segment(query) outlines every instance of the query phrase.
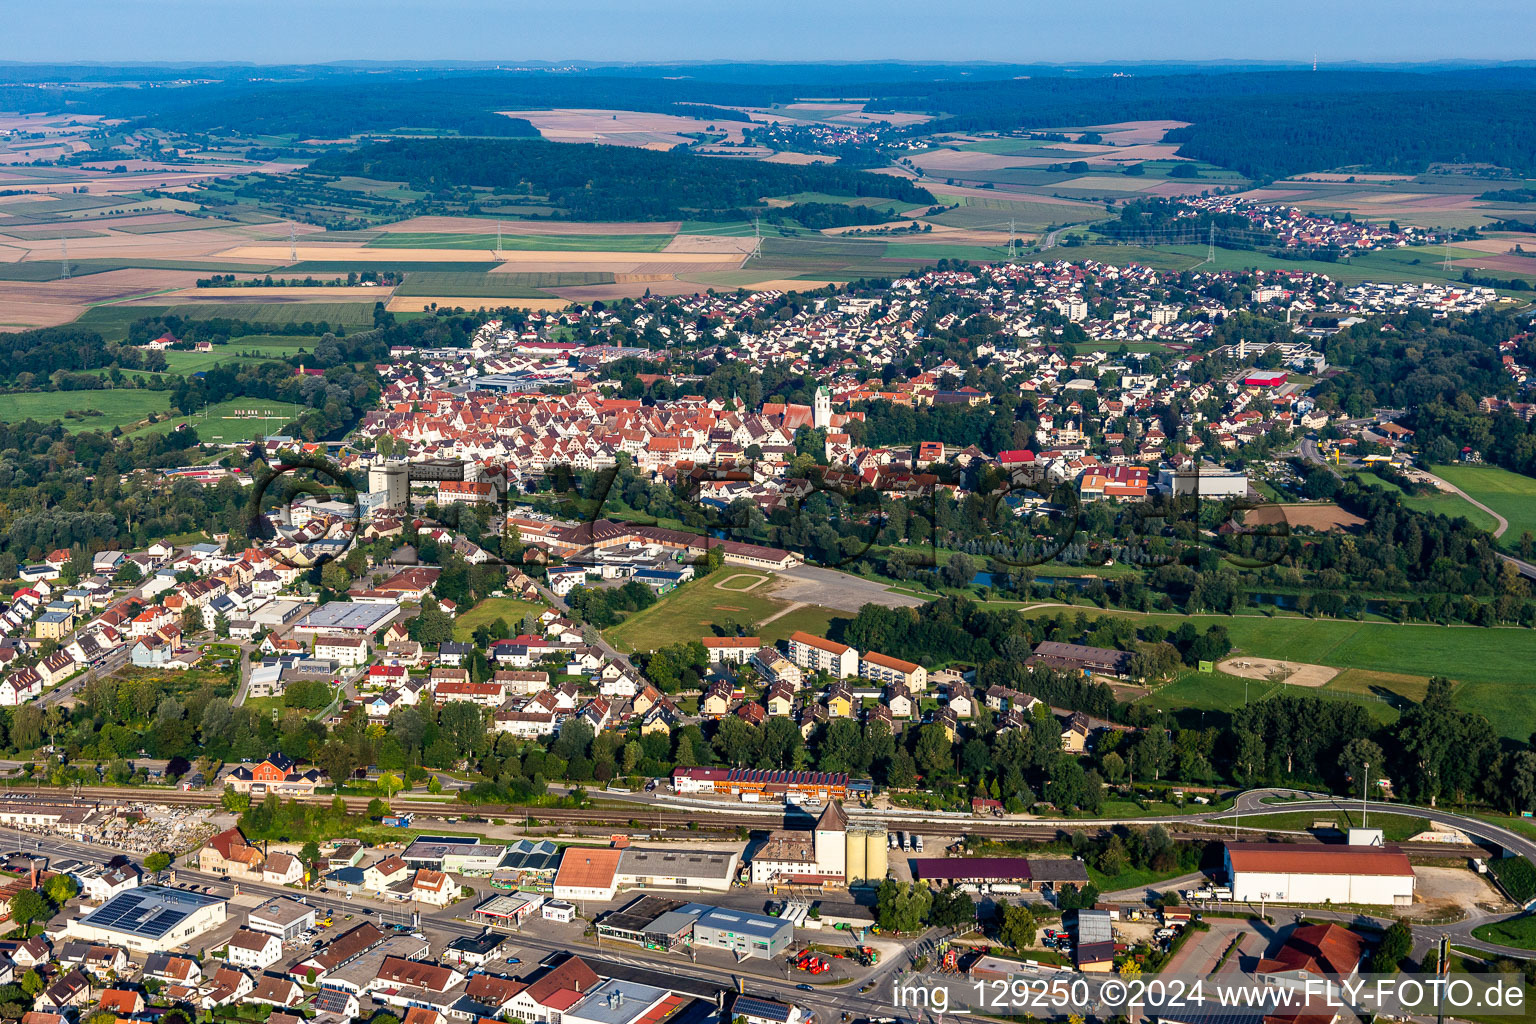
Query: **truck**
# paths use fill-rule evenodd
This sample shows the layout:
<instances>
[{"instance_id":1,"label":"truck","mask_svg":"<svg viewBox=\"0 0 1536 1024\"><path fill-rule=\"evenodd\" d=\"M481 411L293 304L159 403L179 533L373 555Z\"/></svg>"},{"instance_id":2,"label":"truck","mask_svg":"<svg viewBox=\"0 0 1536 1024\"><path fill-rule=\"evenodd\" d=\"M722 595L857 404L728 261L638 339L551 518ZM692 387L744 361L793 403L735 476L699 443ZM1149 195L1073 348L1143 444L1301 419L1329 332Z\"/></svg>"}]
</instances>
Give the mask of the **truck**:
<instances>
[{"instance_id":1,"label":"truck","mask_svg":"<svg viewBox=\"0 0 1536 1024\"><path fill-rule=\"evenodd\" d=\"M1214 891L1209 887L1203 887L1199 889L1186 890L1181 894L1186 901L1207 900L1214 898Z\"/></svg>"},{"instance_id":2,"label":"truck","mask_svg":"<svg viewBox=\"0 0 1536 1024\"><path fill-rule=\"evenodd\" d=\"M1229 900L1233 899L1233 892L1230 886L1215 886L1211 891L1214 898L1218 900Z\"/></svg>"},{"instance_id":3,"label":"truck","mask_svg":"<svg viewBox=\"0 0 1536 1024\"><path fill-rule=\"evenodd\" d=\"M381 818L381 823L387 827L407 828L411 826L414 816L413 814L402 814L400 815L386 815Z\"/></svg>"},{"instance_id":4,"label":"truck","mask_svg":"<svg viewBox=\"0 0 1536 1024\"><path fill-rule=\"evenodd\" d=\"M921 835L914 835L913 838L914 850L919 853L923 852L923 840Z\"/></svg>"}]
</instances>

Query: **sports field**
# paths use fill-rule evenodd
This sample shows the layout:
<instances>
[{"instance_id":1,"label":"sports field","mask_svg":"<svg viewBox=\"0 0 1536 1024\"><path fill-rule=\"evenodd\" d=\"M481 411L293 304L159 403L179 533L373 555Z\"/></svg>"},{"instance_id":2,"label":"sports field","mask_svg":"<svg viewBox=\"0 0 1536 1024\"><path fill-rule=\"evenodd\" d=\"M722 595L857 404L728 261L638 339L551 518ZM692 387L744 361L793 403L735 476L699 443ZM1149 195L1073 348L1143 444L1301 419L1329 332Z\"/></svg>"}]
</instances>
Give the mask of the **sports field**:
<instances>
[{"instance_id":1,"label":"sports field","mask_svg":"<svg viewBox=\"0 0 1536 1024\"><path fill-rule=\"evenodd\" d=\"M215 404L190 416L172 417L134 432L135 436L164 432L186 423L195 428L201 441L215 443L232 443L250 441L267 435L283 433L285 427L306 410L306 406L265 399L239 398Z\"/></svg>"},{"instance_id":2,"label":"sports field","mask_svg":"<svg viewBox=\"0 0 1536 1024\"><path fill-rule=\"evenodd\" d=\"M1524 742L1536 728L1536 691L1530 690L1528 665L1536 662L1536 630L1514 627L1490 629L1471 627L1305 618L1287 615L1190 616L1134 615L1136 621L1155 621L1173 630L1188 620L1202 631L1216 623L1228 629L1236 655L1301 661L1347 669L1321 689L1294 690L1309 695L1359 701L1377 720L1392 720L1403 699L1419 699L1428 676L1443 676L1455 682L1455 700L1459 707L1485 715L1499 734ZM1244 680L1232 676L1191 672L1158 689L1147 701L1159 708L1229 711L1244 701ZM1249 701L1280 684L1248 681ZM1046 617L1056 609L1042 609L1039 614Z\"/></svg>"},{"instance_id":3,"label":"sports field","mask_svg":"<svg viewBox=\"0 0 1536 1024\"><path fill-rule=\"evenodd\" d=\"M1510 526L1500 541L1508 548L1513 548L1526 531L1536 537L1536 479L1492 466L1466 465L1441 465L1432 467L1432 472L1466 492L1470 496L1506 518Z\"/></svg>"}]
</instances>

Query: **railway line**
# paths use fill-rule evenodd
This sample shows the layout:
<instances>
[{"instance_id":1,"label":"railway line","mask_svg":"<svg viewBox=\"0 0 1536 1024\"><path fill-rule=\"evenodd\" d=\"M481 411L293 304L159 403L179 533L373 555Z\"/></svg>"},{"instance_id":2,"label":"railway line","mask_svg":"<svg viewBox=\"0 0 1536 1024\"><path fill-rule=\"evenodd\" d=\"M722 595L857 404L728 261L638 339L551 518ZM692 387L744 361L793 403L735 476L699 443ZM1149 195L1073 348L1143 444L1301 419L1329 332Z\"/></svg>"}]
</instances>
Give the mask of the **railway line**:
<instances>
[{"instance_id":1,"label":"railway line","mask_svg":"<svg viewBox=\"0 0 1536 1024\"><path fill-rule=\"evenodd\" d=\"M679 809L656 806L573 808L484 805L475 807L395 798L393 808L448 827L464 821L479 825L495 820L512 826L525 821L535 827L556 826L573 835L596 835L643 832L659 838L679 838L711 832L811 827L815 814L790 805L778 814L768 810L709 809L705 818L698 809ZM1047 842L1065 840L1077 829L1099 836L1122 824L1131 827L1161 823L1176 840L1188 842L1267 838L1317 845L1326 841L1310 832L1212 824L1203 820L1147 822L1105 822L1078 820L1006 822L959 818L926 819L892 818L889 828L950 836L965 835L1000 841ZM221 802L221 793L91 787L67 790L36 786L27 790L7 789L5 796L51 802L66 800L110 806L139 803L179 806L218 806ZM1486 841L1477 845L1428 842L1395 844L1411 856L1463 858L1497 850L1496 844ZM343 797L348 813L365 813L371 798ZM318 795L300 802L329 804L332 798Z\"/></svg>"}]
</instances>

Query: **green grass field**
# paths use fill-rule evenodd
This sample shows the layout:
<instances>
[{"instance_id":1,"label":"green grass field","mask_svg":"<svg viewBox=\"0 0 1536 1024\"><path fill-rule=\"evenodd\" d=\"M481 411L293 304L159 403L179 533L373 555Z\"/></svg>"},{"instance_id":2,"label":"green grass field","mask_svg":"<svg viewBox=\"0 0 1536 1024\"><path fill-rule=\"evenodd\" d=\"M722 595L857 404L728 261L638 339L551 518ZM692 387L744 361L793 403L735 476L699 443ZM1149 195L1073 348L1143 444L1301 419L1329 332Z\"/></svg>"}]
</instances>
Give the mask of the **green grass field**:
<instances>
[{"instance_id":1,"label":"green grass field","mask_svg":"<svg viewBox=\"0 0 1536 1024\"><path fill-rule=\"evenodd\" d=\"M486 273L451 271L409 273L395 294L403 296L443 296L499 298L530 298L551 296L548 288L613 283L613 273L605 272L524 273Z\"/></svg>"},{"instance_id":2,"label":"green grass field","mask_svg":"<svg viewBox=\"0 0 1536 1024\"><path fill-rule=\"evenodd\" d=\"M457 617L454 624L454 639L465 643L470 640L475 629L498 619L505 619L515 635L520 629L524 616L530 612L537 614L543 611L547 606L541 602L532 602L511 598L487 598Z\"/></svg>"},{"instance_id":3,"label":"green grass field","mask_svg":"<svg viewBox=\"0 0 1536 1024\"><path fill-rule=\"evenodd\" d=\"M1297 832L1311 830L1316 823L1330 822L1333 828L1343 831L1362 825L1358 810L1333 810L1280 812L1261 814L1249 814L1212 820L1223 824ZM1402 842L1414 835L1429 829L1429 819L1420 816L1372 812L1365 823L1370 827L1383 829L1385 842Z\"/></svg>"},{"instance_id":4,"label":"green grass field","mask_svg":"<svg viewBox=\"0 0 1536 1024\"><path fill-rule=\"evenodd\" d=\"M731 620L745 628L771 616L787 606L787 602L770 596L773 578L750 591L719 589L713 584L746 571L738 568L727 567L703 579L692 581L665 595L655 604L604 632L611 644L623 651L652 650L664 646L714 635L713 627ZM807 606L795 610L762 627L760 633L765 642L784 638L798 629L824 634L837 612L817 606ZM747 580L737 578L731 586L743 586Z\"/></svg>"},{"instance_id":5,"label":"green grass field","mask_svg":"<svg viewBox=\"0 0 1536 1024\"><path fill-rule=\"evenodd\" d=\"M1345 474L1353 477L1364 486L1378 486L1385 490L1399 494L1405 507L1428 514L1441 515L1451 518L1465 518L1476 527L1492 533L1497 525L1495 518L1457 494L1442 491L1420 496L1410 496L1394 483L1370 472L1344 470Z\"/></svg>"},{"instance_id":6,"label":"green grass field","mask_svg":"<svg viewBox=\"0 0 1536 1024\"><path fill-rule=\"evenodd\" d=\"M109 431L115 427L126 427L154 413L164 412L169 408L170 392L133 389L104 389L106 390L0 394L0 415L6 422L16 422L30 418L45 422L61 419L70 431L93 430Z\"/></svg>"},{"instance_id":7,"label":"green grass field","mask_svg":"<svg viewBox=\"0 0 1536 1024\"><path fill-rule=\"evenodd\" d=\"M1530 950L1536 950L1536 917L1528 915L1508 920L1490 923L1475 927L1472 933L1475 938L1483 941Z\"/></svg>"},{"instance_id":8,"label":"green grass field","mask_svg":"<svg viewBox=\"0 0 1536 1024\"><path fill-rule=\"evenodd\" d=\"M767 617L784 607L784 603L767 596L770 585L765 583L749 593L715 588L714 582L727 577L716 572L711 578L691 581L665 595L653 606L631 615L623 622L605 631L609 642L622 651L652 650L675 643L686 642L715 634L710 627L732 619L743 627Z\"/></svg>"},{"instance_id":9,"label":"green grass field","mask_svg":"<svg viewBox=\"0 0 1536 1024\"><path fill-rule=\"evenodd\" d=\"M1436 475L1465 491L1468 495L1502 515L1508 520L1509 528L1500 540L1505 546L1512 549L1526 531L1536 537L1536 479L1491 466L1465 465L1438 465L1431 468Z\"/></svg>"},{"instance_id":10,"label":"green grass field","mask_svg":"<svg viewBox=\"0 0 1536 1024\"><path fill-rule=\"evenodd\" d=\"M319 340L318 336L253 335L231 340L230 344L214 346L213 351L204 353L169 349L165 353L169 373L185 375L205 371L220 363L255 362L266 360L283 360L302 351L310 351Z\"/></svg>"},{"instance_id":11,"label":"green grass field","mask_svg":"<svg viewBox=\"0 0 1536 1024\"><path fill-rule=\"evenodd\" d=\"M196 428L200 441L218 444L251 441L264 436L283 433L285 427L307 409L301 405L263 399L239 398L215 404L190 416L173 417L133 432L132 437L168 431L185 422Z\"/></svg>"},{"instance_id":12,"label":"green grass field","mask_svg":"<svg viewBox=\"0 0 1536 1024\"><path fill-rule=\"evenodd\" d=\"M350 327L372 327L374 303L384 297L380 294L365 301L335 302L250 302L194 303L172 307L176 315L189 319L231 318L262 324L286 325L323 322ZM116 307L123 310L136 312L140 310L166 307ZM140 312L133 319L153 314Z\"/></svg>"},{"instance_id":13,"label":"green grass field","mask_svg":"<svg viewBox=\"0 0 1536 1024\"><path fill-rule=\"evenodd\" d=\"M672 236L664 234L636 235L520 235L503 234L502 250L659 252L667 247ZM378 236L365 244L371 248L433 248L494 250L498 237L493 233L483 234L392 232Z\"/></svg>"},{"instance_id":14,"label":"green grass field","mask_svg":"<svg viewBox=\"0 0 1536 1024\"><path fill-rule=\"evenodd\" d=\"M1488 629L1309 618L1288 615L1184 616L1157 614L1133 617L1137 621L1155 621L1173 630L1187 620L1202 630L1217 622L1227 628L1237 654L1320 664L1361 671L1341 674L1335 684L1315 689L1292 688L1291 692L1328 698L1358 700L1375 719L1389 721L1395 716L1393 693L1410 700L1422 695L1419 681L1436 674L1454 681L1457 706L1486 716L1499 734L1524 742L1536 728L1536 692L1528 688L1529 673L1526 667L1536 661L1536 630L1513 628ZM1227 712L1243 703L1243 680L1237 677L1191 672L1162 687L1145 699L1156 708ZM1255 680L1248 683L1248 700L1257 700L1266 687L1274 689L1276 684ZM1125 613L1086 610L1089 615ZM1048 617L1054 609L1043 609L1037 614Z\"/></svg>"}]
</instances>

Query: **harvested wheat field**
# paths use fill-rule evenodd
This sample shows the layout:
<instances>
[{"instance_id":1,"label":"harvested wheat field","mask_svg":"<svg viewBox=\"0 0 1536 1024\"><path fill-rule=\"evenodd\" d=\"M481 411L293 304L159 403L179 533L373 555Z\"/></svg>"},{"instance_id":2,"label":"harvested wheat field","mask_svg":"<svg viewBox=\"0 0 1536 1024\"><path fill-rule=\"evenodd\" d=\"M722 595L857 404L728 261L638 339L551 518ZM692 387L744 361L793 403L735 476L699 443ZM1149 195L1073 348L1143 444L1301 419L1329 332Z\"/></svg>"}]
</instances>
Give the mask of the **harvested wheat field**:
<instances>
[{"instance_id":1,"label":"harvested wheat field","mask_svg":"<svg viewBox=\"0 0 1536 1024\"><path fill-rule=\"evenodd\" d=\"M666 253L696 253L727 254L750 253L757 244L757 238L744 236L679 234L674 237L662 251Z\"/></svg>"},{"instance_id":2,"label":"harvested wheat field","mask_svg":"<svg viewBox=\"0 0 1536 1024\"><path fill-rule=\"evenodd\" d=\"M490 249L412 248L392 248L384 249L354 245L333 245L299 244L296 248L297 260L313 262L375 262L381 259L404 262L486 262ZM290 262L290 247L286 244L245 244L217 253L220 259L240 259L269 263L286 264Z\"/></svg>"},{"instance_id":3,"label":"harvested wheat field","mask_svg":"<svg viewBox=\"0 0 1536 1024\"><path fill-rule=\"evenodd\" d=\"M16 331L55 326L71 323L83 313L86 307L77 305L19 300L0 294L0 331Z\"/></svg>"},{"instance_id":4,"label":"harvested wheat field","mask_svg":"<svg viewBox=\"0 0 1536 1024\"><path fill-rule=\"evenodd\" d=\"M434 296L411 296L392 298L385 308L391 312L419 312L427 310L433 306L451 308L478 309L483 307L490 309L506 307L541 311L562 310L570 305L570 301L562 298L524 298L508 299L477 297Z\"/></svg>"},{"instance_id":5,"label":"harvested wheat field","mask_svg":"<svg viewBox=\"0 0 1536 1024\"><path fill-rule=\"evenodd\" d=\"M1505 255L1482 255L1468 259L1452 260L1452 267L1476 270L1496 270L1527 275L1536 274L1536 254L1528 255L1507 254Z\"/></svg>"},{"instance_id":6,"label":"harvested wheat field","mask_svg":"<svg viewBox=\"0 0 1536 1024\"><path fill-rule=\"evenodd\" d=\"M507 236L550 235L588 236L593 235L674 235L680 230L681 224L677 221L649 222L581 222L438 216L419 216L381 226L378 230L388 233L442 233L493 234L499 226Z\"/></svg>"},{"instance_id":7,"label":"harvested wheat field","mask_svg":"<svg viewBox=\"0 0 1536 1024\"><path fill-rule=\"evenodd\" d=\"M1074 131L1090 131L1098 133L1117 144L1153 143L1161 141L1168 131L1188 126L1187 122L1172 120L1147 120L1088 126L1082 129L1070 129Z\"/></svg>"},{"instance_id":8,"label":"harvested wheat field","mask_svg":"<svg viewBox=\"0 0 1536 1024\"><path fill-rule=\"evenodd\" d=\"M1271 659L1240 657L1222 661L1216 666L1220 671L1242 678L1283 682L1289 685L1311 688L1321 687L1339 673L1339 669L1328 666Z\"/></svg>"},{"instance_id":9,"label":"harvested wheat field","mask_svg":"<svg viewBox=\"0 0 1536 1024\"><path fill-rule=\"evenodd\" d=\"M1489 236L1480 239L1460 241L1455 244L1454 248L1500 255L1510 253L1517 244L1527 249L1536 249L1536 233L1508 233Z\"/></svg>"},{"instance_id":10,"label":"harvested wheat field","mask_svg":"<svg viewBox=\"0 0 1536 1024\"><path fill-rule=\"evenodd\" d=\"M797 165L803 165L825 163L835 163L838 158L828 154L811 154L780 151L764 158L764 162Z\"/></svg>"},{"instance_id":11,"label":"harvested wheat field","mask_svg":"<svg viewBox=\"0 0 1536 1024\"><path fill-rule=\"evenodd\" d=\"M1328 532L1353 529L1365 525L1366 521L1335 504L1308 503L1304 504L1266 504L1248 511L1244 514L1243 523L1249 527L1261 526L1274 527L1282 523L1291 528L1309 528L1322 532Z\"/></svg>"},{"instance_id":12,"label":"harvested wheat field","mask_svg":"<svg viewBox=\"0 0 1536 1024\"><path fill-rule=\"evenodd\" d=\"M532 111L501 111L504 115L529 120L545 139L553 141L631 145L663 144L668 146L693 142L685 133L703 133L711 123L715 123L716 131L732 142L742 141L740 124L733 122L714 122L690 117L653 113L605 109L558 108Z\"/></svg>"}]
</instances>

